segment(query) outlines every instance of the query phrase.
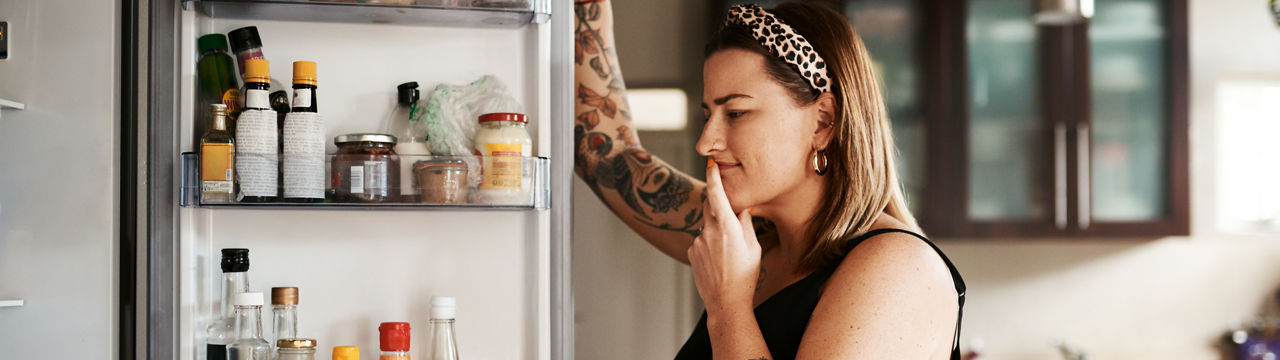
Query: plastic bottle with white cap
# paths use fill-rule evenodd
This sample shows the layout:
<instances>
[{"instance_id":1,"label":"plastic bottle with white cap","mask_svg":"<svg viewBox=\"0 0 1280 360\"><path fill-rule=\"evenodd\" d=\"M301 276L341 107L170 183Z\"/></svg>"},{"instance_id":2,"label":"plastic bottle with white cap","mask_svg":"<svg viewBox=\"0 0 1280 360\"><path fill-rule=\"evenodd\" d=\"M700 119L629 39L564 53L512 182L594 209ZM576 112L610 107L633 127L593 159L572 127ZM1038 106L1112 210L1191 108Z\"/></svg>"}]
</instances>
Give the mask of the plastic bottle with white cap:
<instances>
[{"instance_id":1,"label":"plastic bottle with white cap","mask_svg":"<svg viewBox=\"0 0 1280 360\"><path fill-rule=\"evenodd\" d=\"M257 292L244 292L236 295L235 301L236 315L235 330L238 338L228 349L228 360L270 360L271 346L262 336L261 317L261 308L264 303L263 293Z\"/></svg>"},{"instance_id":2,"label":"plastic bottle with white cap","mask_svg":"<svg viewBox=\"0 0 1280 360\"><path fill-rule=\"evenodd\" d=\"M456 309L456 299L451 297L432 296L431 301L431 314L427 350L426 360L459 360L454 328Z\"/></svg>"}]
</instances>

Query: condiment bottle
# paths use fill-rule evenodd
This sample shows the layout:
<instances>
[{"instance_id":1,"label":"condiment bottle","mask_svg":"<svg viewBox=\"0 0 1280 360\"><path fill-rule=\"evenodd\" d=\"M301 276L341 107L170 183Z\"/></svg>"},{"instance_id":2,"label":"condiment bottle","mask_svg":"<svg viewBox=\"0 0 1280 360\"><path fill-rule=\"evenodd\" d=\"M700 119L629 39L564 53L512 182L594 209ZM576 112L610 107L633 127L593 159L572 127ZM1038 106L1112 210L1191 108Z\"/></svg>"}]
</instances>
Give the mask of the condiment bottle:
<instances>
[{"instance_id":1,"label":"condiment bottle","mask_svg":"<svg viewBox=\"0 0 1280 360\"><path fill-rule=\"evenodd\" d=\"M420 185L417 178L412 170L415 162L428 159L431 154L426 139L426 123L423 115L424 111L417 106L420 95L417 82L408 82L397 86L398 102L401 107L407 108L406 122L402 124L404 129L395 147L395 152L401 157L400 182L400 189L401 201L406 203L419 202L421 194Z\"/></svg>"},{"instance_id":2,"label":"condiment bottle","mask_svg":"<svg viewBox=\"0 0 1280 360\"><path fill-rule=\"evenodd\" d=\"M333 348L332 355L332 360L359 360L359 350L358 346L337 346Z\"/></svg>"},{"instance_id":3,"label":"condiment bottle","mask_svg":"<svg viewBox=\"0 0 1280 360\"><path fill-rule=\"evenodd\" d=\"M249 268L248 249L238 248L227 248L221 250L221 270L223 271L221 283L221 308L220 316L207 328L206 345L206 359L213 360L227 359L227 347L236 341L234 304L238 295L249 291L249 281L246 273Z\"/></svg>"},{"instance_id":4,"label":"condiment bottle","mask_svg":"<svg viewBox=\"0 0 1280 360\"><path fill-rule=\"evenodd\" d=\"M275 111L270 109L269 94L269 62L264 59L247 59L245 63L245 92L246 106L237 122L235 137L238 144L236 159L236 171L240 188L240 193L237 200L241 202L271 202L276 199L279 188L279 153L277 120Z\"/></svg>"},{"instance_id":5,"label":"condiment bottle","mask_svg":"<svg viewBox=\"0 0 1280 360\"><path fill-rule=\"evenodd\" d=\"M261 308L263 304L263 294L259 292L247 292L236 295L236 321L235 325L237 337L237 341L228 348L228 360L251 360L270 359L271 347L262 336L261 317Z\"/></svg>"},{"instance_id":6,"label":"condiment bottle","mask_svg":"<svg viewBox=\"0 0 1280 360\"><path fill-rule=\"evenodd\" d=\"M236 55L242 77L247 70L247 60L252 59L264 59L262 48L262 42L258 32L256 26L248 26L233 30L228 33L231 46Z\"/></svg>"},{"instance_id":7,"label":"condiment bottle","mask_svg":"<svg viewBox=\"0 0 1280 360\"><path fill-rule=\"evenodd\" d=\"M234 133L234 120L238 115L241 107L240 90L240 80L235 68L235 62L227 52L228 45L226 36L219 34L207 34L200 37L197 42L200 54L197 64L197 78L198 84L197 101L201 104L222 104L226 106L227 130ZM196 118L200 120L196 122L193 134L198 140L212 124L205 122L212 117L208 107L200 106Z\"/></svg>"},{"instance_id":8,"label":"condiment bottle","mask_svg":"<svg viewBox=\"0 0 1280 360\"><path fill-rule=\"evenodd\" d=\"M273 335L275 341L270 342L274 344L279 340L292 339L297 338L297 308L299 297L299 292L297 287L272 287L271 292L273 319Z\"/></svg>"},{"instance_id":9,"label":"condiment bottle","mask_svg":"<svg viewBox=\"0 0 1280 360\"><path fill-rule=\"evenodd\" d=\"M227 121L227 107L222 104L211 104L212 127L201 138L199 143L201 168L200 179L200 203L229 203L233 201L235 179L234 170L235 142L231 135L226 129Z\"/></svg>"},{"instance_id":10,"label":"condiment bottle","mask_svg":"<svg viewBox=\"0 0 1280 360\"><path fill-rule=\"evenodd\" d=\"M432 296L431 301L430 333L427 345L428 349L426 360L459 360L454 330L454 325L456 313L456 299L452 297Z\"/></svg>"},{"instance_id":11,"label":"condiment bottle","mask_svg":"<svg viewBox=\"0 0 1280 360\"><path fill-rule=\"evenodd\" d=\"M322 118L318 115L317 93L317 78L316 63L309 61L298 61L293 63L293 90L292 111L285 117L282 134L282 164L283 195L288 202L320 202L324 201L325 183L325 128Z\"/></svg>"},{"instance_id":12,"label":"condiment bottle","mask_svg":"<svg viewBox=\"0 0 1280 360\"><path fill-rule=\"evenodd\" d=\"M294 338L290 339L280 339L274 344L278 347L276 360L314 360L316 351L316 341L313 339L299 338Z\"/></svg>"},{"instance_id":13,"label":"condiment bottle","mask_svg":"<svg viewBox=\"0 0 1280 360\"><path fill-rule=\"evenodd\" d=\"M477 131L474 140L476 154L482 156L481 182L479 187L480 193L485 202L504 204L518 204L530 200L531 177L525 173L524 158L532 155L532 140L527 130L528 117L518 113L491 113L479 116L480 127Z\"/></svg>"},{"instance_id":14,"label":"condiment bottle","mask_svg":"<svg viewBox=\"0 0 1280 360\"><path fill-rule=\"evenodd\" d=\"M384 322L379 325L381 355L378 360L410 360L409 350L410 346L410 325L406 322Z\"/></svg>"}]
</instances>

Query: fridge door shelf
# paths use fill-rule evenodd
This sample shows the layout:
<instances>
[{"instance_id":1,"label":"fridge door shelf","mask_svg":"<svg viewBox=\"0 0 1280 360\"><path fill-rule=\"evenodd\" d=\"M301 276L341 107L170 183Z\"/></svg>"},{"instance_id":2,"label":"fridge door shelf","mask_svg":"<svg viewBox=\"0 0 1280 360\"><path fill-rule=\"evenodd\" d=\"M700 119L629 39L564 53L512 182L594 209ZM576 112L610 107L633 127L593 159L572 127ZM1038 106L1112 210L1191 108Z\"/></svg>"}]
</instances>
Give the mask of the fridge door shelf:
<instances>
[{"instance_id":1,"label":"fridge door shelf","mask_svg":"<svg viewBox=\"0 0 1280 360\"><path fill-rule=\"evenodd\" d=\"M344 155L326 154L324 162L324 198L322 202L307 203L282 201L262 203L211 203L200 201L200 162L195 153L182 153L180 206L222 209L317 209L340 210L364 209L407 210L545 210L550 208L550 159L543 157L520 157L504 161L502 157L408 155L398 155L398 162L408 168L419 167L425 174L426 184L417 191L420 195L400 196L401 190L396 184L414 180L419 171L414 170L414 175L380 180L371 175L362 176L370 183L386 181L390 187L391 200L384 202L358 202L349 194L351 186L335 189L334 180L341 182L352 175L353 170L337 173L333 171L334 157ZM451 161L456 164L454 169L466 168L465 195L453 195L456 203L424 202L419 198L429 193L437 199L444 195L434 185L448 182L433 169L443 169L437 164ZM509 178L498 175L484 176L485 169L507 169ZM357 166L361 172L374 173L372 166L384 166L371 161L369 165ZM364 156L344 160L342 166L364 163ZM513 187L481 186L486 180L492 183L496 181ZM276 193L284 194L283 188Z\"/></svg>"},{"instance_id":2,"label":"fridge door shelf","mask_svg":"<svg viewBox=\"0 0 1280 360\"><path fill-rule=\"evenodd\" d=\"M546 23L550 17L550 0L424 0L408 1L414 4L370 3L363 1L268 0L183 0L184 8L195 9L210 17L243 19L367 23L378 23L440 26L517 28L532 23Z\"/></svg>"}]
</instances>

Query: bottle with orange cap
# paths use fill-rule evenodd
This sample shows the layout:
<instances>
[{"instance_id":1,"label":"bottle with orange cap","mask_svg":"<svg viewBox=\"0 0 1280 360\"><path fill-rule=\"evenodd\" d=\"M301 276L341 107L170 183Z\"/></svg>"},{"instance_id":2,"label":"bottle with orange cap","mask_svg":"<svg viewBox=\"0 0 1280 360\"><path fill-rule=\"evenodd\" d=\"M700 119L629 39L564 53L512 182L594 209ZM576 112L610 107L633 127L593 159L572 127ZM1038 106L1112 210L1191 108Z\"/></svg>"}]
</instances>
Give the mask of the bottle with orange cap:
<instances>
[{"instance_id":1,"label":"bottle with orange cap","mask_svg":"<svg viewBox=\"0 0 1280 360\"><path fill-rule=\"evenodd\" d=\"M293 63L293 86L292 109L285 117L282 134L282 158L283 196L287 202L320 202L324 201L325 183L325 152L326 142L325 127L318 111L316 90L317 86L316 63L311 61L298 61Z\"/></svg>"},{"instance_id":2,"label":"bottle with orange cap","mask_svg":"<svg viewBox=\"0 0 1280 360\"><path fill-rule=\"evenodd\" d=\"M332 353L332 360L358 360L360 359L358 346L334 346Z\"/></svg>"},{"instance_id":3,"label":"bottle with orange cap","mask_svg":"<svg viewBox=\"0 0 1280 360\"><path fill-rule=\"evenodd\" d=\"M246 59L245 64L245 108L237 122L235 138L238 144L236 158L236 174L239 178L240 190L237 200L241 202L273 202L278 196L279 160L277 117L275 111L270 109L269 90L269 62L264 59Z\"/></svg>"},{"instance_id":4,"label":"bottle with orange cap","mask_svg":"<svg viewBox=\"0 0 1280 360\"><path fill-rule=\"evenodd\" d=\"M379 360L410 360L409 350L410 346L410 324L406 322L382 322L379 327L381 356L380 354Z\"/></svg>"}]
</instances>

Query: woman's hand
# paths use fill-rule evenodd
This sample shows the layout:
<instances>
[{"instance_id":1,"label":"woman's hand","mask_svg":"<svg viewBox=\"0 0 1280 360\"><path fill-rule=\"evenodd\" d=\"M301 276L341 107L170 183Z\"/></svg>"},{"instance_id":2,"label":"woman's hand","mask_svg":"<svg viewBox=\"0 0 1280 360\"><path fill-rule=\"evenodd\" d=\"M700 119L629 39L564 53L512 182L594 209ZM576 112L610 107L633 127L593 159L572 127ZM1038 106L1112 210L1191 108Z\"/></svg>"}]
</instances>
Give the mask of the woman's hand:
<instances>
[{"instance_id":1,"label":"woman's hand","mask_svg":"<svg viewBox=\"0 0 1280 360\"><path fill-rule=\"evenodd\" d=\"M750 313L754 307L753 301L760 268L761 248L756 238L751 220L750 208L735 216L726 196L718 168L710 159L708 163L703 229L688 250L688 257L693 270L696 287L707 308L708 314L717 314L722 311L744 310Z\"/></svg>"}]
</instances>

